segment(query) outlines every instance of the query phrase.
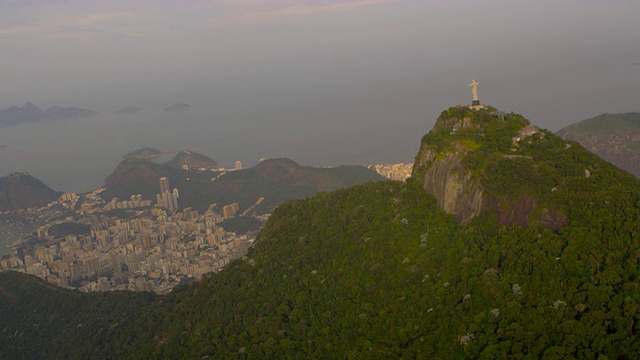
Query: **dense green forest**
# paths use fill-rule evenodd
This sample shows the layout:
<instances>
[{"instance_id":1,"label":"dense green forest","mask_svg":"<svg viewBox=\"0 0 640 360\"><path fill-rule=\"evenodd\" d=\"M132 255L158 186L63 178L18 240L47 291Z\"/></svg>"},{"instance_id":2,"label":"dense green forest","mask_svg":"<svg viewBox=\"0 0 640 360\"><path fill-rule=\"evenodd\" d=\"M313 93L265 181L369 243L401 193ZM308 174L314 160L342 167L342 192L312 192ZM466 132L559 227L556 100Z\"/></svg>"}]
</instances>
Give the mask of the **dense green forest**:
<instances>
[{"instance_id":1,"label":"dense green forest","mask_svg":"<svg viewBox=\"0 0 640 360\"><path fill-rule=\"evenodd\" d=\"M264 197L264 200L253 210L257 214L269 213L278 205L289 200L305 198L316 194L370 181L375 181L385 179L374 171L361 166L339 166L331 168L317 168L300 165L288 158L264 160L253 168L231 172L222 176L211 184L210 191L218 205L238 202L241 210L248 208L254 205L259 198Z\"/></svg>"},{"instance_id":2,"label":"dense green forest","mask_svg":"<svg viewBox=\"0 0 640 360\"><path fill-rule=\"evenodd\" d=\"M559 130L557 134L562 137L568 139L578 142L586 148L591 151L617 166L630 172L640 179L640 113L637 112L633 113L603 114L590 119L584 120L571 125Z\"/></svg>"},{"instance_id":3,"label":"dense green forest","mask_svg":"<svg viewBox=\"0 0 640 360\"><path fill-rule=\"evenodd\" d=\"M76 223L70 222L66 222L62 223L56 224L48 228L48 234L56 238L60 238L64 237L68 235L86 235L90 234L91 230L90 225Z\"/></svg>"},{"instance_id":4,"label":"dense green forest","mask_svg":"<svg viewBox=\"0 0 640 360\"><path fill-rule=\"evenodd\" d=\"M59 289L21 274L0 272L0 358L9 358L309 358L398 358L453 359L464 358L639 359L640 303L640 181L591 154L578 145L543 131L516 149L521 158L494 156L512 147L500 148L501 135L485 141L479 136L467 160L491 191L506 196L525 193L549 207L561 210L567 221L562 228L553 230L540 224L500 226L497 220L500 209L490 208L463 227L452 216L438 209L435 199L423 190L420 180L373 182L286 203L276 208L248 255L196 284L179 286L171 293L161 297L136 293L83 294ZM518 115L487 117L484 132L493 128L506 139L527 122L512 127L506 123ZM473 160L474 151L486 152L488 159ZM464 144L466 137L459 135L451 139ZM450 142L443 142L442 150L451 146Z\"/></svg>"},{"instance_id":5,"label":"dense green forest","mask_svg":"<svg viewBox=\"0 0 640 360\"><path fill-rule=\"evenodd\" d=\"M263 224L259 220L254 217L233 217L235 218L230 218L223 221L218 225L228 232L233 232L240 235L246 233L250 231L259 231Z\"/></svg>"},{"instance_id":6,"label":"dense green forest","mask_svg":"<svg viewBox=\"0 0 640 360\"><path fill-rule=\"evenodd\" d=\"M558 133L561 137L566 133L593 133L610 134L621 131L632 131L640 129L640 113L634 112L629 113L607 114L602 114L592 118L584 120L561 129Z\"/></svg>"}]
</instances>

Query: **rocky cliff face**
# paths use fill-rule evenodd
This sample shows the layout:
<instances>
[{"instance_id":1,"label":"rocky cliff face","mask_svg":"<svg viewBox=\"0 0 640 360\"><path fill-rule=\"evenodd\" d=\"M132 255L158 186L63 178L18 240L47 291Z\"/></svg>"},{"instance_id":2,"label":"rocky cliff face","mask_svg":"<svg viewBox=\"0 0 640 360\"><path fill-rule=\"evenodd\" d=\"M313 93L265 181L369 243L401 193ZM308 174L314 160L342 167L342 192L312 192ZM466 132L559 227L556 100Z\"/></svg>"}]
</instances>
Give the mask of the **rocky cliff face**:
<instances>
[{"instance_id":1,"label":"rocky cliff face","mask_svg":"<svg viewBox=\"0 0 640 360\"><path fill-rule=\"evenodd\" d=\"M477 177L473 176L469 170L462 163L462 159L468 150L462 146L458 145L441 156L428 146L422 150L416 167L426 169L422 178L424 189L435 197L439 208L453 215L465 226L471 218L479 215L487 207L487 199L483 196L484 190Z\"/></svg>"},{"instance_id":2,"label":"rocky cliff face","mask_svg":"<svg viewBox=\"0 0 640 360\"><path fill-rule=\"evenodd\" d=\"M423 138L420 150L415 161L412 177L421 181L423 188L435 197L439 208L455 216L462 225L466 225L475 217L490 209L496 211L498 221L501 225L516 224L525 227L532 223L537 223L552 229L560 229L566 222L565 217L557 210L542 206L536 197L530 194L532 189L522 188L515 192L509 191L509 185L502 188L496 185L492 168L520 163L533 160L519 145L531 137L544 138L545 134L518 115L501 113L492 108L474 110L464 107L455 107L443 112L436 122L432 131Z\"/></svg>"}]
</instances>

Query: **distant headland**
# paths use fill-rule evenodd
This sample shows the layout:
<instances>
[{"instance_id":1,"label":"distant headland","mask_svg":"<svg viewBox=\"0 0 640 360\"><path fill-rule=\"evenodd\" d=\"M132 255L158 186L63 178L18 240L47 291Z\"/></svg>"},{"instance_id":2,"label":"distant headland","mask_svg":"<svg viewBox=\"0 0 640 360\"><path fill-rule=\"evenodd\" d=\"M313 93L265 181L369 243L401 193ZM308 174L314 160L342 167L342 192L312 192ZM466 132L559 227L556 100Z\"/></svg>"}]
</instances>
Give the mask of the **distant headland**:
<instances>
[{"instance_id":1,"label":"distant headland","mask_svg":"<svg viewBox=\"0 0 640 360\"><path fill-rule=\"evenodd\" d=\"M54 106L47 109L43 110L31 102L29 102L21 107L14 106L1 110L0 111L0 126L13 126L30 123L40 122L50 120L64 120L88 117L93 116L98 114L98 112L87 109L72 107L66 107Z\"/></svg>"}]
</instances>

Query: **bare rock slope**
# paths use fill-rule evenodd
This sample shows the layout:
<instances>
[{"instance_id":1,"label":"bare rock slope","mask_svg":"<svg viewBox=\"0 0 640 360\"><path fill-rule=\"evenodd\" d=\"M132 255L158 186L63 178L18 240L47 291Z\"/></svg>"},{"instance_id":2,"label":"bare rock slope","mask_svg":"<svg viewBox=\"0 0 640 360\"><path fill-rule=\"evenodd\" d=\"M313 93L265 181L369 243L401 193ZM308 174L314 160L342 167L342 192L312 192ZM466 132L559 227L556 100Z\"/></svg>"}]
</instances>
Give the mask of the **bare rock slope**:
<instances>
[{"instance_id":1,"label":"bare rock slope","mask_svg":"<svg viewBox=\"0 0 640 360\"><path fill-rule=\"evenodd\" d=\"M491 209L497 216L497 220L501 225L516 224L526 227L532 223L538 223L552 229L558 229L565 225L564 210L547 196L555 191L551 186L545 196L539 196L537 186L527 186L526 176L545 177L550 169L540 167L537 147L546 146L549 141L558 141L556 137L550 140L551 134L534 127L522 115L502 113L493 108L475 109L459 106L444 111L437 120L433 129L423 138L421 148L415 160L412 177L421 181L423 188L435 197L439 208L455 216L462 225L466 225L473 219ZM509 181L524 176L525 183ZM513 172L513 179L506 174Z\"/></svg>"}]
</instances>

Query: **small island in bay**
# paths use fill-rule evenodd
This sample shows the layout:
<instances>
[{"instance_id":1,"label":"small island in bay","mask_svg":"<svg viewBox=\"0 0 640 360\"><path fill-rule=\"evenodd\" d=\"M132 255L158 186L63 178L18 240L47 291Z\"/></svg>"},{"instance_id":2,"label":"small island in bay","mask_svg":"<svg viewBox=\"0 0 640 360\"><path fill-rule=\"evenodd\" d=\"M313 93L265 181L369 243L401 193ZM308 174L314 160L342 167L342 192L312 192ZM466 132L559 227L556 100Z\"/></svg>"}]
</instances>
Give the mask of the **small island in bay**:
<instances>
[{"instance_id":1,"label":"small island in bay","mask_svg":"<svg viewBox=\"0 0 640 360\"><path fill-rule=\"evenodd\" d=\"M179 103L175 104L165 108L163 111L171 113L177 113L186 111L190 109L191 107L191 105L186 104L182 103Z\"/></svg>"}]
</instances>

